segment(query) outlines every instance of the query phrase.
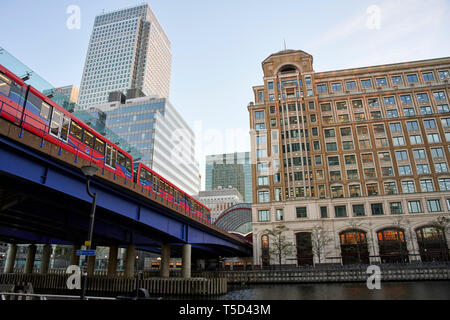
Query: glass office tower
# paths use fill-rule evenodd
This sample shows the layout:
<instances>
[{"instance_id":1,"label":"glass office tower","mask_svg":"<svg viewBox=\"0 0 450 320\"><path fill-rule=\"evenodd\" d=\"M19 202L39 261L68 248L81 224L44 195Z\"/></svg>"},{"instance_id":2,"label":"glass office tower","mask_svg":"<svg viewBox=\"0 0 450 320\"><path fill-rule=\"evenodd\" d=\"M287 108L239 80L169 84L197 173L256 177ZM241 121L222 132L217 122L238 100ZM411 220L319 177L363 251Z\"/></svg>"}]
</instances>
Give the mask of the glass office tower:
<instances>
[{"instance_id":1,"label":"glass office tower","mask_svg":"<svg viewBox=\"0 0 450 320\"><path fill-rule=\"evenodd\" d=\"M171 67L171 55L170 42L147 3L137 6L102 14L96 17L88 49L80 89L78 104L80 109L86 109L93 105L107 101L109 93L113 91L121 91L125 93L126 89L135 88L140 89L146 96L153 95L167 98L169 94Z\"/></svg>"}]
</instances>

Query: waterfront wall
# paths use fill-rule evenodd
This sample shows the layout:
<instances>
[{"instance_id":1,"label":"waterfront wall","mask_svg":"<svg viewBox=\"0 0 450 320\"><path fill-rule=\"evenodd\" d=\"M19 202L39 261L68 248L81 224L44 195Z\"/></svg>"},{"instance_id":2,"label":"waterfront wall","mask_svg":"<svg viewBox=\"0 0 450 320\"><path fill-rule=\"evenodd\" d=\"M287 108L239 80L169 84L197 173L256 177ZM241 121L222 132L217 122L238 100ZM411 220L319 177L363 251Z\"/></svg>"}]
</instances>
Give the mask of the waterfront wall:
<instances>
[{"instance_id":1,"label":"waterfront wall","mask_svg":"<svg viewBox=\"0 0 450 320\"><path fill-rule=\"evenodd\" d=\"M139 288L145 288L151 295L219 295L227 293L227 280L224 278L191 278L187 279L181 278L146 278L139 280ZM65 274L32 274L8 273L6 274L0 274L0 284L8 284L31 283L35 292L58 293L70 293L74 294L80 290L68 290L66 282L69 275ZM136 279L131 278L117 277L93 276L87 278L87 293L90 295L102 294L103 295L114 295L134 293L136 289Z\"/></svg>"}]
</instances>

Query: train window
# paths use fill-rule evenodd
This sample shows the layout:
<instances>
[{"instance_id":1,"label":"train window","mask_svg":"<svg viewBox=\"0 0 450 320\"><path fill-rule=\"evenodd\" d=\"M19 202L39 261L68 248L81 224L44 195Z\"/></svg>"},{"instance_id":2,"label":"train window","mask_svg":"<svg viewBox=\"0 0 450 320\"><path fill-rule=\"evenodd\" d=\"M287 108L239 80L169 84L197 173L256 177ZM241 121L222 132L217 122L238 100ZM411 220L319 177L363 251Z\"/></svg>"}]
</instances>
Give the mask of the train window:
<instances>
[{"instance_id":1,"label":"train window","mask_svg":"<svg viewBox=\"0 0 450 320\"><path fill-rule=\"evenodd\" d=\"M70 130L70 135L77 139L81 141L82 136L82 132L83 130L81 126L76 123L77 122L72 121L71 127Z\"/></svg>"},{"instance_id":2,"label":"train window","mask_svg":"<svg viewBox=\"0 0 450 320\"><path fill-rule=\"evenodd\" d=\"M126 165L126 159L124 155L119 151L117 154L117 163L121 166L125 167Z\"/></svg>"},{"instance_id":3,"label":"train window","mask_svg":"<svg viewBox=\"0 0 450 320\"><path fill-rule=\"evenodd\" d=\"M27 102L27 107L31 109L34 113L39 114L40 114L41 108L43 101L31 92L28 93Z\"/></svg>"},{"instance_id":4,"label":"train window","mask_svg":"<svg viewBox=\"0 0 450 320\"><path fill-rule=\"evenodd\" d=\"M89 131L85 130L84 131L83 138L83 142L87 145L91 147L93 147L94 143L94 136Z\"/></svg>"},{"instance_id":5,"label":"train window","mask_svg":"<svg viewBox=\"0 0 450 320\"><path fill-rule=\"evenodd\" d=\"M95 151L96 149L99 153L104 154L105 152L105 142L98 138L95 138Z\"/></svg>"},{"instance_id":6,"label":"train window","mask_svg":"<svg viewBox=\"0 0 450 320\"><path fill-rule=\"evenodd\" d=\"M46 120L47 121L49 120L51 112L51 106L44 102L43 102L41 107L40 116L42 118Z\"/></svg>"},{"instance_id":7,"label":"train window","mask_svg":"<svg viewBox=\"0 0 450 320\"><path fill-rule=\"evenodd\" d=\"M0 93L8 97L10 95L11 81L11 80L2 74L0 72Z\"/></svg>"},{"instance_id":8,"label":"train window","mask_svg":"<svg viewBox=\"0 0 450 320\"><path fill-rule=\"evenodd\" d=\"M54 136L59 136L59 130L63 115L62 112L56 109L54 109L50 126L50 130L51 134L56 135Z\"/></svg>"},{"instance_id":9,"label":"train window","mask_svg":"<svg viewBox=\"0 0 450 320\"><path fill-rule=\"evenodd\" d=\"M62 125L61 127L60 138L64 140L67 140L68 136L70 121L70 117L69 119L66 115L65 117L64 115Z\"/></svg>"},{"instance_id":10,"label":"train window","mask_svg":"<svg viewBox=\"0 0 450 320\"><path fill-rule=\"evenodd\" d=\"M108 165L114 168L116 167L116 158L117 154L116 150L109 145L106 146L105 163Z\"/></svg>"}]
</instances>

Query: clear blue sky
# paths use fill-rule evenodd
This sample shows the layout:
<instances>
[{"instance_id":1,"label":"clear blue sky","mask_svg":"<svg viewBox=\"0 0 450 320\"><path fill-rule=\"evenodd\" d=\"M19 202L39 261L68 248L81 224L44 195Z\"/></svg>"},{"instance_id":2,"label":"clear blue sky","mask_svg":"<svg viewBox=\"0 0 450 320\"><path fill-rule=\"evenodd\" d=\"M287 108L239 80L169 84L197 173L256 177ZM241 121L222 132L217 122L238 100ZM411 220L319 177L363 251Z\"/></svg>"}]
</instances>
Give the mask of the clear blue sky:
<instances>
[{"instance_id":1,"label":"clear blue sky","mask_svg":"<svg viewBox=\"0 0 450 320\"><path fill-rule=\"evenodd\" d=\"M315 71L322 71L450 56L450 0L383 0L310 1L292 0L231 0L227 1L207 0L154 0L148 2L171 41L173 58L170 99L175 107L197 132L200 145L198 159L202 163L206 154L223 152L244 151L249 147L248 136L232 139L235 133L249 132L247 104L253 100L252 86L262 84L261 62L272 53L282 50L284 38L288 49L301 49L313 55ZM74 84L79 86L87 48L95 16L104 10L109 11L141 3L133 0L44 0L39 1L21 0L2 2L2 17L0 21L0 45L6 49L55 86ZM78 5L81 11L81 29L70 30L65 26L69 16L66 12L69 5ZM368 9L375 4L375 9ZM203 164L200 172L204 173Z\"/></svg>"}]
</instances>

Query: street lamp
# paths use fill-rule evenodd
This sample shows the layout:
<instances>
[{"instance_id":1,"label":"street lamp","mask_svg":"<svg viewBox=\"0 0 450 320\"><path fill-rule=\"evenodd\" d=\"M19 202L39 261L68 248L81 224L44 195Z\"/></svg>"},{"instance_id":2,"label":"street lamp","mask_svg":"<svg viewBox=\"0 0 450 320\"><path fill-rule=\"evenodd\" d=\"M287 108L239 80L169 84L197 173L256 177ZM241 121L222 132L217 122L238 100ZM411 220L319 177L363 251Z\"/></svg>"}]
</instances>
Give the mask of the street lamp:
<instances>
[{"instance_id":1,"label":"street lamp","mask_svg":"<svg viewBox=\"0 0 450 320\"><path fill-rule=\"evenodd\" d=\"M84 166L80 168L82 172L86 177L86 189L89 196L93 199L91 207L90 217L90 221L88 235L88 240L85 244L87 250L90 250L92 245L93 227L94 229L95 213L96 207L97 193L92 193L90 189L90 179L94 176L98 169L93 166ZM86 273L83 278L83 284L81 294L81 300L85 299L86 288L87 282L87 257L85 263L85 268Z\"/></svg>"}]
</instances>

